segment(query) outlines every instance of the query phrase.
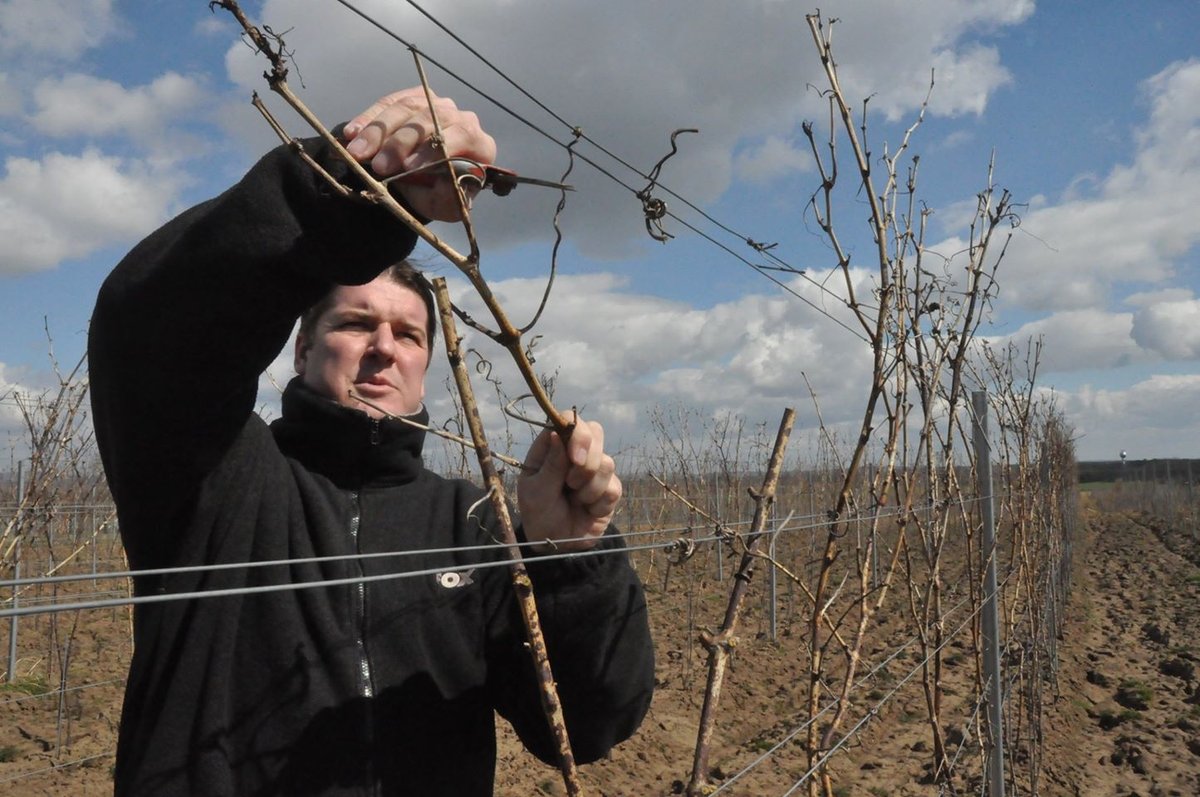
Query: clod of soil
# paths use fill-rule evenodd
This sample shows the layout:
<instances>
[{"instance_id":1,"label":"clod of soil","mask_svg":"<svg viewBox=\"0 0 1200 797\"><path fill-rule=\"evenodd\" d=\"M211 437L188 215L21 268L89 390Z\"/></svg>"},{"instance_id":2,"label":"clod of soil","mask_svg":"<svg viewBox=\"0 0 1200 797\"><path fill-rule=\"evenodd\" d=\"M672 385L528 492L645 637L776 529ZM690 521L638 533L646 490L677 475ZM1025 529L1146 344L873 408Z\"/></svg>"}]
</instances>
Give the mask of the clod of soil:
<instances>
[{"instance_id":1,"label":"clod of soil","mask_svg":"<svg viewBox=\"0 0 1200 797\"><path fill-rule=\"evenodd\" d=\"M1138 711L1131 709L1119 709L1110 705L1102 708L1091 714L1097 720L1101 730L1111 730L1125 723L1138 719L1140 715Z\"/></svg>"},{"instance_id":2,"label":"clod of soil","mask_svg":"<svg viewBox=\"0 0 1200 797\"><path fill-rule=\"evenodd\" d=\"M1157 623L1149 622L1142 626L1142 631L1147 639L1158 644L1165 645L1170 645L1170 632L1161 628Z\"/></svg>"},{"instance_id":3,"label":"clod of soil","mask_svg":"<svg viewBox=\"0 0 1200 797\"><path fill-rule=\"evenodd\" d=\"M1165 660L1160 663L1159 668L1163 674L1186 680L1191 682L1195 677L1195 666L1190 662L1178 657Z\"/></svg>"},{"instance_id":4,"label":"clod of soil","mask_svg":"<svg viewBox=\"0 0 1200 797\"><path fill-rule=\"evenodd\" d=\"M1149 707L1152 696L1152 692L1147 685L1139 681L1130 680L1122 683L1115 695L1116 702L1128 709L1139 711L1146 711Z\"/></svg>"}]
</instances>

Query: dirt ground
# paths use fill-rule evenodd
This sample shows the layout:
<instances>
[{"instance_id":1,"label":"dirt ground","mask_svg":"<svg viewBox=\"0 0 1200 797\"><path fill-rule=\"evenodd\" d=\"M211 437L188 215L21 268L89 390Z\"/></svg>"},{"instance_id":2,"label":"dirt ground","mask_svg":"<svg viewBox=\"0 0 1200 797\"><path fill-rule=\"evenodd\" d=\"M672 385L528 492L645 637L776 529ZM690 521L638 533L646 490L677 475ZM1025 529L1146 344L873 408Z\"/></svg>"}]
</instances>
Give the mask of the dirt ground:
<instances>
[{"instance_id":1,"label":"dirt ground","mask_svg":"<svg viewBox=\"0 0 1200 797\"><path fill-rule=\"evenodd\" d=\"M1146 517L1090 513L1088 548L1077 574L1067 629L1061 649L1060 698L1048 712L1046 724L1047 777L1042 793L1060 795L1166 795L1188 797L1200 795L1200 552L1196 529L1167 528Z\"/></svg>"},{"instance_id":2,"label":"dirt ground","mask_svg":"<svg viewBox=\"0 0 1200 797\"><path fill-rule=\"evenodd\" d=\"M1045 684L1044 755L1037 793L1045 795L1200 795L1200 548L1191 529L1164 529L1149 519L1085 508L1083 535L1074 549L1072 598L1058 650L1057 684ZM106 610L81 619L71 651L72 685L93 685L67 693L63 701L8 688L0 693L0 795L108 795L121 688L118 681L129 656L126 611ZM693 638L694 628L716 625L724 608L728 586L699 579L682 590L679 575L659 570L645 569L658 657L658 684L652 708L640 732L603 761L580 769L585 794L603 797L679 794L689 776L706 671L704 656ZM760 600L752 599L721 701L710 766L711 782L721 784L769 751L803 722L804 655L799 605L781 607L778 641L771 642ZM903 676L919 667L918 653L886 633L887 615L865 656L873 663L900 650L883 677L863 687L862 706L843 727L851 728L869 705L881 705L832 762L836 795L935 795L939 786L930 782L930 735L919 678L902 684ZM958 758L960 793L978 793L979 753L972 739L970 661L959 639L951 645L945 677L947 730ZM801 746L786 740L778 749L719 793L732 796L788 794L808 768ZM502 734L496 793L502 795L566 794L557 771L531 759L508 734ZM23 622L22 639L51 652L51 634L62 640L71 632L72 617L63 615L53 624L45 616ZM22 656L27 671L34 674L52 652ZM30 693L46 686L32 677L25 682ZM60 762L78 762L65 769L53 769Z\"/></svg>"},{"instance_id":3,"label":"dirt ground","mask_svg":"<svg viewBox=\"0 0 1200 797\"><path fill-rule=\"evenodd\" d=\"M1198 797L1200 788L1200 548L1192 530L1163 528L1143 518L1085 508L1084 539L1077 541L1074 558L1073 593L1060 643L1057 691L1047 684L1043 763L1037 794ZM678 638L658 631L659 686L644 728L605 760L580 769L585 794L606 797L678 794L689 777L703 685L704 660L697 655L692 674L680 666L684 655ZM757 635L754 615L743 628L744 649L737 657L724 692L712 768L714 785L743 769L802 722L801 685L806 677L795 637L782 637L777 645ZM937 795L939 786L929 783L930 737L922 692L915 682L897 692L879 714L833 764L835 795ZM719 793L743 797L788 794L807 767L800 747L789 743L754 771ZM566 794L556 772L536 763L508 737L498 768L498 795ZM657 584L648 584L656 629L678 628L682 614L678 601L665 602ZM968 773L959 781L960 793L978 794L981 763L968 739L958 765ZM955 717L954 701L965 698L958 688L970 666L946 674L948 714ZM962 722L947 735L970 727ZM876 653L889 647L881 638Z\"/></svg>"}]
</instances>

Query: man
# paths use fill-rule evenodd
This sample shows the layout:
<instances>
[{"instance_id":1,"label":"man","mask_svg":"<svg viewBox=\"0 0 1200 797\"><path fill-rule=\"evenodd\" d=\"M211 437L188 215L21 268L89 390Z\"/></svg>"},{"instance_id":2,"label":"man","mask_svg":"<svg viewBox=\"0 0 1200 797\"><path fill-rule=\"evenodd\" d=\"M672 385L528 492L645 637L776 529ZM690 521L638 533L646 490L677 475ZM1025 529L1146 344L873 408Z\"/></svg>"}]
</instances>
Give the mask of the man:
<instances>
[{"instance_id":1,"label":"man","mask_svg":"<svg viewBox=\"0 0 1200 797\"><path fill-rule=\"evenodd\" d=\"M490 795L495 757L493 709L505 716L531 751L548 762L557 755L540 706L519 617L494 538L494 518L478 487L434 476L421 463L423 432L386 415L407 415L424 422L424 376L433 345L432 305L419 277L396 261L412 250L416 236L374 205L340 196L283 146L264 157L236 186L174 219L133 249L102 287L92 324L89 355L96 432L131 564L138 570L176 568L135 578L138 595L230 590L221 596L140 604L135 613L135 646L122 718L115 778L118 795ZM621 489L598 424L580 423L567 445L547 431L532 445L518 493L525 541L558 541L558 549L602 549L593 557L528 563L576 760L591 761L634 732L649 704L653 665L642 590L609 526ZM451 154L493 163L496 147L474 115L438 98L443 149L431 146L432 124L422 91L411 89L384 97L344 127L350 153L384 177ZM294 357L298 376L285 389L282 417L268 427L254 412L257 379L304 312ZM448 182L398 188L402 201L423 218L454 221L460 208ZM315 139L305 146L333 175L350 182L353 175Z\"/></svg>"}]
</instances>

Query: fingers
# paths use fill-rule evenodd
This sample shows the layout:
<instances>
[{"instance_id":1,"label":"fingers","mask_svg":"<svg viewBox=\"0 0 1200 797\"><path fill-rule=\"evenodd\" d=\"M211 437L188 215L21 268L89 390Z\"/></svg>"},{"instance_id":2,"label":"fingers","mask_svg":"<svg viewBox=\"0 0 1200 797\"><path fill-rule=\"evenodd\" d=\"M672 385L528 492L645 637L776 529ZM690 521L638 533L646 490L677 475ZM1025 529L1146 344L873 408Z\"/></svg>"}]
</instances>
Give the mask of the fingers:
<instances>
[{"instance_id":1,"label":"fingers","mask_svg":"<svg viewBox=\"0 0 1200 797\"><path fill-rule=\"evenodd\" d=\"M343 126L348 152L360 162L368 163L378 176L386 177L442 161L451 157L461 157L487 164L496 162L496 145L494 139L482 129L479 119L473 112L460 110L451 99L432 95L432 113L430 98L420 86L390 94L378 100ZM444 180L439 179L428 185L402 184L395 187L403 196L412 210L429 219L458 222L462 215L457 192L447 172ZM466 190L467 205L478 190L468 186ZM441 132L441 142L436 144L435 113Z\"/></svg>"},{"instance_id":2,"label":"fingers","mask_svg":"<svg viewBox=\"0 0 1200 797\"><path fill-rule=\"evenodd\" d=\"M382 177L404 171L451 156L461 156L489 164L495 162L496 148L494 139L483 130L476 114L458 109L453 100L433 95L433 110L441 127L442 145L439 149L432 144L436 131L428 100L422 88L416 87L391 94L377 101L345 125L344 134L349 141L348 150L362 162L370 161L372 169Z\"/></svg>"},{"instance_id":3,"label":"fingers","mask_svg":"<svg viewBox=\"0 0 1200 797\"><path fill-rule=\"evenodd\" d=\"M584 491L590 501L600 497L597 488L615 474L615 463L603 450L604 437L603 428L599 423L579 421L573 429L568 444L565 448L559 435L551 430L545 430L534 440L524 461L525 473L535 472L545 481L561 485L572 491Z\"/></svg>"},{"instance_id":4,"label":"fingers","mask_svg":"<svg viewBox=\"0 0 1200 797\"><path fill-rule=\"evenodd\" d=\"M362 161L376 158L385 144L394 138L388 147L390 155L380 163L384 165L393 160L406 161L417 148L433 134L432 120L429 116L428 104L422 88L414 87L388 95L380 99L345 125L344 134L349 141L348 150ZM435 110L444 110L447 103L435 97Z\"/></svg>"},{"instance_id":5,"label":"fingers","mask_svg":"<svg viewBox=\"0 0 1200 797\"><path fill-rule=\"evenodd\" d=\"M586 505L600 499L602 493L606 491L608 483L615 475L615 462L603 451L604 433L600 423L579 421L571 435L568 448L568 454L571 466L566 474L565 483L567 487L576 493Z\"/></svg>"},{"instance_id":6,"label":"fingers","mask_svg":"<svg viewBox=\"0 0 1200 797\"><path fill-rule=\"evenodd\" d=\"M568 456L572 466L594 470L597 464L596 457L597 453L602 454L603 440L603 431L598 423L583 421L576 416L575 425L570 436L568 448Z\"/></svg>"},{"instance_id":7,"label":"fingers","mask_svg":"<svg viewBox=\"0 0 1200 797\"><path fill-rule=\"evenodd\" d=\"M551 430L547 429L541 432L534 441L527 453L523 466L526 473L540 471L545 465L547 457L550 455L556 436Z\"/></svg>"},{"instance_id":8,"label":"fingers","mask_svg":"<svg viewBox=\"0 0 1200 797\"><path fill-rule=\"evenodd\" d=\"M597 473L580 487L573 490L568 498L573 504L593 518L609 520L614 513L622 495L623 489L622 483L615 473L615 468L611 457L605 457L605 463Z\"/></svg>"},{"instance_id":9,"label":"fingers","mask_svg":"<svg viewBox=\"0 0 1200 797\"><path fill-rule=\"evenodd\" d=\"M559 435L549 430L542 432L534 442L526 458L518 498L527 538L532 541L550 539L569 542L564 550L579 550L592 546L607 528L622 496L623 486L615 471L615 462L603 451L604 431L599 423L578 421L566 446Z\"/></svg>"}]
</instances>

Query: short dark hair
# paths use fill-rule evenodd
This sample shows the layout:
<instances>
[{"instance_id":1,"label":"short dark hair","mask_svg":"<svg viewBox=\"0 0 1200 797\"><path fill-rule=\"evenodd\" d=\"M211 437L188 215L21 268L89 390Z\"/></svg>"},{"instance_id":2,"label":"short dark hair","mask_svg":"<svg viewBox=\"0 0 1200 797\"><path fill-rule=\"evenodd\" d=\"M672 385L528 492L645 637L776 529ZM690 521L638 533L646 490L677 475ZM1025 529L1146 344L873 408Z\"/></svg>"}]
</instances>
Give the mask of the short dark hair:
<instances>
[{"instance_id":1,"label":"short dark hair","mask_svg":"<svg viewBox=\"0 0 1200 797\"><path fill-rule=\"evenodd\" d=\"M432 288L427 278L409 260L401 260L386 268L382 273L387 275L392 281L415 292L422 299L427 311L427 344L432 358L433 344L436 331L436 311ZM318 320L333 304L333 296L337 286L333 286L324 296L311 306L300 316L299 335L306 338L311 339Z\"/></svg>"}]
</instances>

